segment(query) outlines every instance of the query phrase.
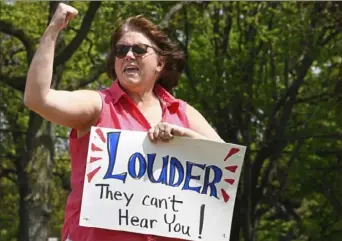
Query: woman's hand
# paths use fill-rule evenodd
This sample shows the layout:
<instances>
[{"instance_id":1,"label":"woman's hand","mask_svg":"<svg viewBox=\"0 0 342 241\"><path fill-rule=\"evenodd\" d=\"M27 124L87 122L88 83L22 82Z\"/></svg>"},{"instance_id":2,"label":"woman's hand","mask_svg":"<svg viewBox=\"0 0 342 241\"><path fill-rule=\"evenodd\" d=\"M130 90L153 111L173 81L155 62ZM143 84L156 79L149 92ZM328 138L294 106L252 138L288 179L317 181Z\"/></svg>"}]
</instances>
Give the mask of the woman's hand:
<instances>
[{"instance_id":1,"label":"woman's hand","mask_svg":"<svg viewBox=\"0 0 342 241\"><path fill-rule=\"evenodd\" d=\"M100 114L102 106L102 100L100 94L96 91L85 90L71 91L55 90L51 88L51 82L54 68L55 48L59 32L67 25L69 21L77 15L78 10L70 6L60 2L48 26L40 40L38 48L30 64L29 70L27 74L24 96L24 103L27 107L41 116L45 119L54 123L76 129L83 133L88 131L92 125L96 123Z\"/></svg>"},{"instance_id":2,"label":"woman's hand","mask_svg":"<svg viewBox=\"0 0 342 241\"><path fill-rule=\"evenodd\" d=\"M156 125L156 126L152 128L148 131L148 135L151 141L155 143L156 142L160 140L166 142L170 141L175 136L186 137L202 139L206 139L206 138L195 132L187 128L182 127L165 122L161 122Z\"/></svg>"},{"instance_id":3,"label":"woman's hand","mask_svg":"<svg viewBox=\"0 0 342 241\"><path fill-rule=\"evenodd\" d=\"M60 31L67 26L69 21L73 19L78 14L78 10L68 5L63 3L59 3L55 12L53 16L49 25L51 27L55 28L58 32Z\"/></svg>"}]
</instances>

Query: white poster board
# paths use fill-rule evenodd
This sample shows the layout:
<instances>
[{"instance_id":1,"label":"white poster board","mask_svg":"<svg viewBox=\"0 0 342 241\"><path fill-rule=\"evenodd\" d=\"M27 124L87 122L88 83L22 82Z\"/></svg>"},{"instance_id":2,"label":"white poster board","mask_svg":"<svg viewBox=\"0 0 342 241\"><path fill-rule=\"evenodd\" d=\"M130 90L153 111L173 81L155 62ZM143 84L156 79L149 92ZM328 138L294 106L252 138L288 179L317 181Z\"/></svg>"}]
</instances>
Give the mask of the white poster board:
<instances>
[{"instance_id":1,"label":"white poster board","mask_svg":"<svg viewBox=\"0 0 342 241\"><path fill-rule=\"evenodd\" d=\"M171 142L152 144L149 139L146 132L125 131L105 128L93 128L91 130L80 219L81 226L118 230L191 240L217 241L229 239L236 192L245 153L245 146L184 138L174 138Z\"/></svg>"}]
</instances>

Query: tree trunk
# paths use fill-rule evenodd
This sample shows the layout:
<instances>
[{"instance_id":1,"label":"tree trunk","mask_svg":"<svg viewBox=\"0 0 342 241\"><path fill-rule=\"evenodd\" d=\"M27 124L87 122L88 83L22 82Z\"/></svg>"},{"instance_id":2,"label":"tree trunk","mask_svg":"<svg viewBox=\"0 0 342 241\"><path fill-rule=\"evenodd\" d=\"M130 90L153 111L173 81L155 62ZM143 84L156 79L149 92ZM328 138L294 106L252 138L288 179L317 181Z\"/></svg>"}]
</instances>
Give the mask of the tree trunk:
<instances>
[{"instance_id":1,"label":"tree trunk","mask_svg":"<svg viewBox=\"0 0 342 241\"><path fill-rule=\"evenodd\" d=\"M48 239L49 231L49 222L51 210L50 205L50 186L53 181L52 173L54 153L54 133L55 131L53 125L36 114L32 112L30 114L30 122L26 139L26 150L22 152L22 158L17 166L20 198L19 216L20 214L19 234L18 241L39 241Z\"/></svg>"},{"instance_id":2,"label":"tree trunk","mask_svg":"<svg viewBox=\"0 0 342 241\"><path fill-rule=\"evenodd\" d=\"M27 198L29 192L28 177L26 170L25 172L25 167L26 166L22 165L23 161L17 161L17 170L18 176L19 198L19 224L18 241L25 241L29 240L28 237L29 222L28 219L28 207L26 203L26 196ZM22 159L26 159L26 158L25 154Z\"/></svg>"},{"instance_id":3,"label":"tree trunk","mask_svg":"<svg viewBox=\"0 0 342 241\"><path fill-rule=\"evenodd\" d=\"M29 211L29 240L34 241L47 240L49 233L49 223L51 211L50 188L53 182L52 172L54 155L54 129L51 123L42 119L41 122L40 134L36 140L37 146L34 147L30 162L32 170L31 175L33 180L31 180L31 189L30 198L28 199Z\"/></svg>"}]
</instances>

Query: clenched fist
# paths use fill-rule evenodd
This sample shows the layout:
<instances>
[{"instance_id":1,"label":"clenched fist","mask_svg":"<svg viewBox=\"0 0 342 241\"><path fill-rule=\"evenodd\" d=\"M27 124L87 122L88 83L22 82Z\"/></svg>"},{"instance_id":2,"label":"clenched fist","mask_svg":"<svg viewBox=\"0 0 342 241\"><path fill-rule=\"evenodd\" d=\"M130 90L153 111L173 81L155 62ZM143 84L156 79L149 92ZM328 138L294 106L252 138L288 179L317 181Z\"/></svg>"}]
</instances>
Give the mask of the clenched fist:
<instances>
[{"instance_id":1,"label":"clenched fist","mask_svg":"<svg viewBox=\"0 0 342 241\"><path fill-rule=\"evenodd\" d=\"M49 25L55 29L56 31L60 31L67 26L68 22L74 18L78 14L78 10L70 6L63 3L59 3L55 12L51 20Z\"/></svg>"}]
</instances>

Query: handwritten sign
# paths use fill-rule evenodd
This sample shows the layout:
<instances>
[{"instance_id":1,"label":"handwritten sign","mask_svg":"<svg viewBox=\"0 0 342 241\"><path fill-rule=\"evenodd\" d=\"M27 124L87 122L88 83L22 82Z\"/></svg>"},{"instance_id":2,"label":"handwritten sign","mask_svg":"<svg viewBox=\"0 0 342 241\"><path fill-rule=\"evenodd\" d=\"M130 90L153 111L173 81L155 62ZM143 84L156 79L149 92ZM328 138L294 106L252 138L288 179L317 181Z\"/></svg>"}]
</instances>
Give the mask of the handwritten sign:
<instances>
[{"instance_id":1,"label":"handwritten sign","mask_svg":"<svg viewBox=\"0 0 342 241\"><path fill-rule=\"evenodd\" d=\"M236 192L246 147L232 144L185 138L175 138L167 143L151 143L145 132L126 131L104 128L93 127L91 130L80 219L80 225L84 226L178 238L186 240L213 240L217 241L229 239Z\"/></svg>"}]
</instances>

